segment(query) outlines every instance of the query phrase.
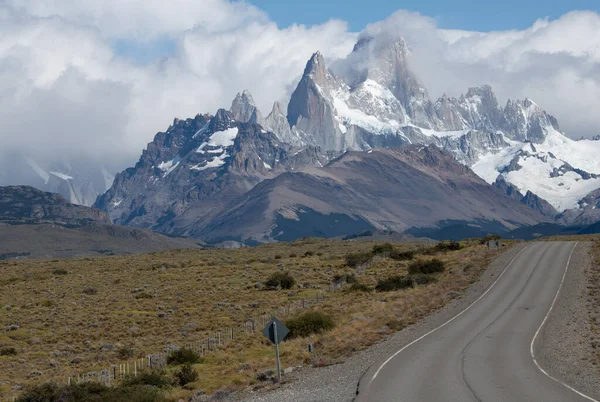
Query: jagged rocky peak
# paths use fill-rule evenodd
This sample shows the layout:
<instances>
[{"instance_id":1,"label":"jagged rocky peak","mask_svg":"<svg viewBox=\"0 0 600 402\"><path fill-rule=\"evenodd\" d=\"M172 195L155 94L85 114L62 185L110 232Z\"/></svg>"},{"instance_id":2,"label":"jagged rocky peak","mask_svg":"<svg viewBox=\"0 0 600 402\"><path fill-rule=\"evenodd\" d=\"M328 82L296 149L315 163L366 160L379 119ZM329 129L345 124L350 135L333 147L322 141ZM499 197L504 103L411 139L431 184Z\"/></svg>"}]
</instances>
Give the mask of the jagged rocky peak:
<instances>
[{"instance_id":1,"label":"jagged rocky peak","mask_svg":"<svg viewBox=\"0 0 600 402\"><path fill-rule=\"evenodd\" d=\"M495 94L492 87L489 85L481 85L483 86L469 88L466 95L466 98L476 102L480 102L483 107L491 109L498 109L498 102Z\"/></svg>"},{"instance_id":2,"label":"jagged rocky peak","mask_svg":"<svg viewBox=\"0 0 600 402\"><path fill-rule=\"evenodd\" d=\"M210 121L209 128L212 132L224 131L232 127L235 123L236 119L232 113L224 109L219 109L215 115Z\"/></svg>"},{"instance_id":3,"label":"jagged rocky peak","mask_svg":"<svg viewBox=\"0 0 600 402\"><path fill-rule=\"evenodd\" d=\"M324 57L320 51L316 51L312 56L307 63L305 69L304 73L304 77L309 78L318 83L322 83L326 81L328 75Z\"/></svg>"},{"instance_id":4,"label":"jagged rocky peak","mask_svg":"<svg viewBox=\"0 0 600 402\"><path fill-rule=\"evenodd\" d=\"M275 102L271 111L264 121L263 126L274 133L280 141L294 145L303 145L299 138L293 134L285 113L283 112L281 104L279 102Z\"/></svg>"},{"instance_id":5,"label":"jagged rocky peak","mask_svg":"<svg viewBox=\"0 0 600 402\"><path fill-rule=\"evenodd\" d=\"M529 99L514 101L508 100L503 112L503 119L501 122L500 127L511 139L523 142L529 140L535 143L539 143L543 142L548 134L549 130L554 130L559 131L559 126L557 120L546 112L538 104Z\"/></svg>"},{"instance_id":6,"label":"jagged rocky peak","mask_svg":"<svg viewBox=\"0 0 600 402\"><path fill-rule=\"evenodd\" d=\"M306 138L308 143L321 147L326 151L332 150L337 151L344 148L344 140L334 113L334 108L330 99L332 92L343 85L336 77L329 73L323 56L320 52L316 52L307 63L304 74L290 99L287 116L288 123L300 137Z\"/></svg>"},{"instance_id":7,"label":"jagged rocky peak","mask_svg":"<svg viewBox=\"0 0 600 402\"><path fill-rule=\"evenodd\" d=\"M236 120L242 123L252 123L263 124L264 120L254 101L252 96L249 91L245 90L241 93L238 93L232 103L230 110L235 120Z\"/></svg>"}]
</instances>

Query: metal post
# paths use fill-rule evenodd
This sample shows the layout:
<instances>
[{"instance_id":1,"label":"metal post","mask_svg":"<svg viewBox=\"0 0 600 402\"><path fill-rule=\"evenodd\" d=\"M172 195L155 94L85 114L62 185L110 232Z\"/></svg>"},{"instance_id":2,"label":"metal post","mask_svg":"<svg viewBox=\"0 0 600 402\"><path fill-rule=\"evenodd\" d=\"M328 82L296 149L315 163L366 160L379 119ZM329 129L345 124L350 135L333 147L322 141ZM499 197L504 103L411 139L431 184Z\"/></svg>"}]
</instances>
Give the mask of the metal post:
<instances>
[{"instance_id":1,"label":"metal post","mask_svg":"<svg viewBox=\"0 0 600 402\"><path fill-rule=\"evenodd\" d=\"M279 350L278 343L279 343L277 331L277 327L275 323L271 324L273 325L275 344L276 357L277 371L278 380L280 383L281 379L281 372L280 363Z\"/></svg>"}]
</instances>

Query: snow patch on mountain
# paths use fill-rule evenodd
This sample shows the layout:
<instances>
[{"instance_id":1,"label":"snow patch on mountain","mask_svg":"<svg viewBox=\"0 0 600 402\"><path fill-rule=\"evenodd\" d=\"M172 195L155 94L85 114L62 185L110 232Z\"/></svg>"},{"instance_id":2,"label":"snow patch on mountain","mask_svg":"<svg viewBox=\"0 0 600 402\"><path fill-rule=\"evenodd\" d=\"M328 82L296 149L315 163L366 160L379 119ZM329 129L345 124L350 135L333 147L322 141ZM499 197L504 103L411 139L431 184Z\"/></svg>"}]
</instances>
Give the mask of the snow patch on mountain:
<instances>
[{"instance_id":1,"label":"snow patch on mountain","mask_svg":"<svg viewBox=\"0 0 600 402\"><path fill-rule=\"evenodd\" d=\"M200 164L195 165L189 168L192 170L201 171L207 170L206 169L219 167L225 164L226 160L229 156L227 152L223 152L222 154L214 157L205 163L204 165Z\"/></svg>"},{"instance_id":2,"label":"snow patch on mountain","mask_svg":"<svg viewBox=\"0 0 600 402\"><path fill-rule=\"evenodd\" d=\"M50 171L50 174L59 178L66 181L69 180L73 180L73 177L66 174L60 172Z\"/></svg>"},{"instance_id":3,"label":"snow patch on mountain","mask_svg":"<svg viewBox=\"0 0 600 402\"><path fill-rule=\"evenodd\" d=\"M234 145L234 141L238 134L238 127L233 127L226 130L216 132L210 136L210 140L208 141L208 145L212 146L229 147Z\"/></svg>"},{"instance_id":4,"label":"snow patch on mountain","mask_svg":"<svg viewBox=\"0 0 600 402\"><path fill-rule=\"evenodd\" d=\"M157 167L164 172L163 177L164 178L174 171L179 166L181 161L181 158L182 157L178 156L173 159L172 160L160 163Z\"/></svg>"}]
</instances>

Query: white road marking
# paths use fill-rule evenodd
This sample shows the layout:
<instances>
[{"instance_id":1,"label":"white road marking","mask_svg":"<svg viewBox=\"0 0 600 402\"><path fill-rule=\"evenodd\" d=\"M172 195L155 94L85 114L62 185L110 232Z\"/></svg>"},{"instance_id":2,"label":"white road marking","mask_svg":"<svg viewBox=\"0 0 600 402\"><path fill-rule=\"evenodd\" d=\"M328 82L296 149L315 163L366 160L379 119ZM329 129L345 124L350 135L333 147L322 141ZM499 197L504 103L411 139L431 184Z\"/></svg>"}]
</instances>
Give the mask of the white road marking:
<instances>
[{"instance_id":1,"label":"white road marking","mask_svg":"<svg viewBox=\"0 0 600 402\"><path fill-rule=\"evenodd\" d=\"M517 254L510 262L507 266L491 285L481 296L465 309L449 320L417 339L402 348L384 362L378 369L373 376L369 382L368 386L375 380L383 368L393 359L398 355L409 347L423 339L431 334L444 327L465 313L477 303L485 296L486 296L502 277L505 273L510 267L519 255L529 247L529 244L520 251Z\"/></svg>"},{"instance_id":2,"label":"white road marking","mask_svg":"<svg viewBox=\"0 0 600 402\"><path fill-rule=\"evenodd\" d=\"M587 399L593 402L599 402L568 385L561 381L555 378L545 371L538 363L535 357L534 352L534 344L538 336L546 322L554 307L556 303L559 296L561 290L563 286L573 253L579 242L577 242L571 251L570 255L565 268L562 279L556 294L549 310L540 326L537 330L534 336L530 345L530 353L533 360L536 366L544 375L558 383L582 397Z\"/></svg>"}]
</instances>

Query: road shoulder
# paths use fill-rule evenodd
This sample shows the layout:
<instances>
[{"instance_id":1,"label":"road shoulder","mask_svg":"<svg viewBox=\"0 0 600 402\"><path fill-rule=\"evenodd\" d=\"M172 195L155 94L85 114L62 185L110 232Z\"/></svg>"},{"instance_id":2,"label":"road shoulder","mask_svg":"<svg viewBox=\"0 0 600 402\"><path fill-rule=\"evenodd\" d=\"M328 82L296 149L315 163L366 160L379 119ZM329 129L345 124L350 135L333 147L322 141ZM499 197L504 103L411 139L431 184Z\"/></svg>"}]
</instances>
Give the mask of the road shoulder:
<instances>
[{"instance_id":1,"label":"road shoulder","mask_svg":"<svg viewBox=\"0 0 600 402\"><path fill-rule=\"evenodd\" d=\"M593 340L600 340L600 335L593 333L590 323L590 311L600 308L598 304L592 305L593 300L588 289L593 261L590 251L591 246L590 242L580 242L574 252L560 293L555 307L548 319L535 348L536 356L540 364L549 374L591 397L600 401L600 365L594 365L591 358L594 352L592 345Z\"/></svg>"}]
</instances>

